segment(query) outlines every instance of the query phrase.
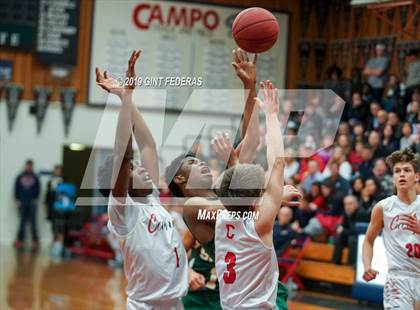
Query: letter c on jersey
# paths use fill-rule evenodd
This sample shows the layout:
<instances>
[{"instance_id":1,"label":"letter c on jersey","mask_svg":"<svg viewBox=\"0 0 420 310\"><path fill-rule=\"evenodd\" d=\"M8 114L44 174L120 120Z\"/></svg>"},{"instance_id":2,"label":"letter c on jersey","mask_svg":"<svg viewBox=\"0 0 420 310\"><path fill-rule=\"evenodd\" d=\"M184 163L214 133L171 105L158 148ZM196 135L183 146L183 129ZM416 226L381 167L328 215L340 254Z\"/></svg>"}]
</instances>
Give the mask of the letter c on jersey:
<instances>
[{"instance_id":1,"label":"letter c on jersey","mask_svg":"<svg viewBox=\"0 0 420 310\"><path fill-rule=\"evenodd\" d=\"M232 230L235 229L235 226L230 224L227 224L226 227L226 237L229 239L233 239L234 235L233 232L231 235L230 230L231 228Z\"/></svg>"}]
</instances>

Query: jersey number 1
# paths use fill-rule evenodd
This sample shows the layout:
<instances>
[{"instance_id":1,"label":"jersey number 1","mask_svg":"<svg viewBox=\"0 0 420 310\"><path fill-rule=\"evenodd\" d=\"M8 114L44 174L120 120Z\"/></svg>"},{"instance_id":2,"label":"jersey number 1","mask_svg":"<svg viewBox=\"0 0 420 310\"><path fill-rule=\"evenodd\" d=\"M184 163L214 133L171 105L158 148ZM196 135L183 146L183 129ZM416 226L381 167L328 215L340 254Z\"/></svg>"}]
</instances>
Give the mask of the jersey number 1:
<instances>
[{"instance_id":1,"label":"jersey number 1","mask_svg":"<svg viewBox=\"0 0 420 310\"><path fill-rule=\"evenodd\" d=\"M236 279L236 273L234 269L234 268L236 264L236 256L235 254L231 252L227 252L225 257L225 261L227 264L227 270L223 275L224 282L227 284L233 284Z\"/></svg>"}]
</instances>

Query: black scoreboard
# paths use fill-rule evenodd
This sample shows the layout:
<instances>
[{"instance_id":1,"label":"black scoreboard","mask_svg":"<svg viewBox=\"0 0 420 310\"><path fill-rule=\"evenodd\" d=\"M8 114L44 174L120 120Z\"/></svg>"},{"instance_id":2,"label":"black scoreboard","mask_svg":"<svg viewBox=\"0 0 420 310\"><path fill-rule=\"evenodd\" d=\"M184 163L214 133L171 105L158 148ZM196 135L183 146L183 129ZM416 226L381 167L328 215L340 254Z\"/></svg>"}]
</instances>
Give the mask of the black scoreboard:
<instances>
[{"instance_id":1,"label":"black scoreboard","mask_svg":"<svg viewBox=\"0 0 420 310\"><path fill-rule=\"evenodd\" d=\"M16 49L36 52L39 60L42 64L76 66L77 58L77 52L80 0L0 0L0 48L16 48Z\"/></svg>"},{"instance_id":2,"label":"black scoreboard","mask_svg":"<svg viewBox=\"0 0 420 310\"><path fill-rule=\"evenodd\" d=\"M11 47L29 51L36 49L37 33L38 7L38 0L0 0L0 48L5 47Z\"/></svg>"}]
</instances>

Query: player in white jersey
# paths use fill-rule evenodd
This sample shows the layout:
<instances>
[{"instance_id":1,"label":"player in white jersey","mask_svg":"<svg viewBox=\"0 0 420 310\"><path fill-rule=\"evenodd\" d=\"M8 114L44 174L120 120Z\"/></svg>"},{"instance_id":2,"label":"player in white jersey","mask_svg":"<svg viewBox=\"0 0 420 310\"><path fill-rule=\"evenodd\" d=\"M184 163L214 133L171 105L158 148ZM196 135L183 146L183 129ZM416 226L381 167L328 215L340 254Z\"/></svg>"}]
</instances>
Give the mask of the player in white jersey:
<instances>
[{"instance_id":1,"label":"player in white jersey","mask_svg":"<svg viewBox=\"0 0 420 310\"><path fill-rule=\"evenodd\" d=\"M97 68L96 72L98 85L109 92L119 96L122 102L118 120L113 157L100 170L98 180L102 188L111 188L109 196L108 210L109 218L108 226L111 232L118 238L124 261L124 268L128 283L126 290L128 296L126 309L165 310L174 310L183 309L180 298L186 294L188 285L187 280L187 259L186 254L172 217L162 206L159 199L159 192L153 184L158 184L158 159L154 140L141 115L132 101L132 93L135 85L120 86L116 80L107 76L106 72L102 75ZM134 67L141 51L133 52L129 62L127 77L134 78L129 80L135 81L135 74ZM131 137L133 128L144 169L137 161L133 161L133 154Z\"/></svg>"},{"instance_id":2,"label":"player in white jersey","mask_svg":"<svg viewBox=\"0 0 420 310\"><path fill-rule=\"evenodd\" d=\"M267 136L267 155L269 179L264 193L262 194L265 181L264 172L261 166L248 164L239 164L227 170L224 174L220 187L219 194L226 209L216 218L215 233L216 269L218 277L222 307L227 310L248 309L277 309L276 300L279 274L276 255L273 244L273 225L282 201L284 181L283 177L284 163L282 157L284 153L283 141L278 118L278 89L273 90L269 80L265 85L261 82L261 89L264 101L256 99L266 116ZM243 218L245 211L256 211L259 217L255 220L248 220ZM230 212L235 212L237 216L231 217L226 215ZM262 196L261 203L256 203Z\"/></svg>"},{"instance_id":3,"label":"player in white jersey","mask_svg":"<svg viewBox=\"0 0 420 310\"><path fill-rule=\"evenodd\" d=\"M393 171L393 181L397 194L380 201L373 209L369 226L363 245L364 280L369 281L375 279L378 273L371 265L373 254L373 245L376 237L382 230L389 269L384 289L384 306L385 310L394 309L420 309L420 196L416 192L416 186L420 179L420 157L407 149L402 151L397 151L388 156L387 161Z\"/></svg>"}]
</instances>

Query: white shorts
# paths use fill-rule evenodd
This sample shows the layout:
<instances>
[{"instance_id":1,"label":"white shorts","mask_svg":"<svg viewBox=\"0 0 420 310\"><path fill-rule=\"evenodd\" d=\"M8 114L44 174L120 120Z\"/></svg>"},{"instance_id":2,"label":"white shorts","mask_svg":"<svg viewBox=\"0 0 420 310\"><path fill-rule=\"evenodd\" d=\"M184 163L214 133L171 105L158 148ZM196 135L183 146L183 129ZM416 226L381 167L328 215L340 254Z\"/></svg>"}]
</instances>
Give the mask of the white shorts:
<instances>
[{"instance_id":1,"label":"white shorts","mask_svg":"<svg viewBox=\"0 0 420 310\"><path fill-rule=\"evenodd\" d=\"M165 301L158 301L142 302L134 300L128 299L127 300L126 310L184 310L183 304L182 303L180 299L169 300Z\"/></svg>"},{"instance_id":2,"label":"white shorts","mask_svg":"<svg viewBox=\"0 0 420 310\"><path fill-rule=\"evenodd\" d=\"M413 310L416 303L420 302L420 278L413 277L409 276L400 276L388 275L387 279L385 283L384 292L384 300L383 304L385 310L401 309L402 310Z\"/></svg>"}]
</instances>

